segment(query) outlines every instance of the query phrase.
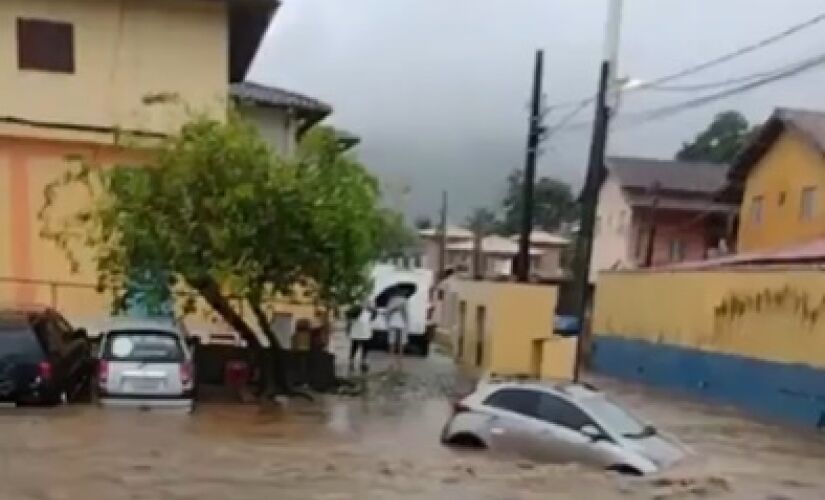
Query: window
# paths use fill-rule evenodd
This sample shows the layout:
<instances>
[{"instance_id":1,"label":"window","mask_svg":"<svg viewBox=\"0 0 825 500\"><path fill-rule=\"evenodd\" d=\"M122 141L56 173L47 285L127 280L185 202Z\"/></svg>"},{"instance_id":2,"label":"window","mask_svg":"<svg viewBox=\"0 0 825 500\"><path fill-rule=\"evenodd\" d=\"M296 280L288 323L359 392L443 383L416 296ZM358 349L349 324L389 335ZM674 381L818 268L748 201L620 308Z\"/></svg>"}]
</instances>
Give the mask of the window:
<instances>
[{"instance_id":1,"label":"window","mask_svg":"<svg viewBox=\"0 0 825 500\"><path fill-rule=\"evenodd\" d=\"M684 260L686 251L684 241L679 239L675 239L670 241L669 256L671 262L680 262Z\"/></svg>"},{"instance_id":2,"label":"window","mask_svg":"<svg viewBox=\"0 0 825 500\"><path fill-rule=\"evenodd\" d=\"M44 71L70 74L75 72L74 37L74 29L72 24L60 22L22 18L17 20L18 69Z\"/></svg>"},{"instance_id":3,"label":"window","mask_svg":"<svg viewBox=\"0 0 825 500\"><path fill-rule=\"evenodd\" d=\"M752 223L756 225L760 224L762 222L763 214L763 198L760 194L759 196L754 196L751 203L750 212L750 218Z\"/></svg>"},{"instance_id":4,"label":"window","mask_svg":"<svg viewBox=\"0 0 825 500\"><path fill-rule=\"evenodd\" d=\"M484 344L486 332L486 308L483 306L478 306L476 312L477 343L476 344L476 366L481 366L483 362L483 356Z\"/></svg>"},{"instance_id":5,"label":"window","mask_svg":"<svg viewBox=\"0 0 825 500\"><path fill-rule=\"evenodd\" d=\"M552 423L574 430L578 430L587 425L595 425L591 418L581 410L574 405L558 397L548 394L540 394L537 416L540 420Z\"/></svg>"},{"instance_id":6,"label":"window","mask_svg":"<svg viewBox=\"0 0 825 500\"><path fill-rule=\"evenodd\" d=\"M536 417L538 406L539 394L535 391L524 389L501 389L488 397L484 402L485 405L509 411L530 417Z\"/></svg>"},{"instance_id":7,"label":"window","mask_svg":"<svg viewBox=\"0 0 825 500\"><path fill-rule=\"evenodd\" d=\"M182 348L176 335L163 331L137 330L123 330L111 332L107 335L103 353L105 359L120 361L153 362L179 362L183 360L184 356Z\"/></svg>"},{"instance_id":8,"label":"window","mask_svg":"<svg viewBox=\"0 0 825 500\"><path fill-rule=\"evenodd\" d=\"M812 220L816 214L816 187L806 187L802 189L800 200L800 220L806 221L808 220Z\"/></svg>"}]
</instances>

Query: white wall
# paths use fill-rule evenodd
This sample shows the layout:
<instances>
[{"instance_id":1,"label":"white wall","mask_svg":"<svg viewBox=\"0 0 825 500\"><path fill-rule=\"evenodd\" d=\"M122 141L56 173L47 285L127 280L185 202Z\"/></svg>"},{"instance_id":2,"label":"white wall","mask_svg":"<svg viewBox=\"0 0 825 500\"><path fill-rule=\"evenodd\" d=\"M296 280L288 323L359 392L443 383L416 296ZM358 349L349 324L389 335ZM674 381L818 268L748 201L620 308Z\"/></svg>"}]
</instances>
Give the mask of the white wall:
<instances>
[{"instance_id":1,"label":"white wall","mask_svg":"<svg viewBox=\"0 0 825 500\"><path fill-rule=\"evenodd\" d=\"M286 109L245 105L239 108L240 114L246 119L257 126L262 136L275 151L286 156L293 155L296 149L299 123L297 119L292 118Z\"/></svg>"},{"instance_id":2,"label":"white wall","mask_svg":"<svg viewBox=\"0 0 825 500\"><path fill-rule=\"evenodd\" d=\"M597 218L590 270L590 283L595 283L599 271L616 267L621 268L634 267L630 252L632 237L632 224L631 209L627 202L617 181L612 177L608 176L601 189L597 209Z\"/></svg>"}]
</instances>

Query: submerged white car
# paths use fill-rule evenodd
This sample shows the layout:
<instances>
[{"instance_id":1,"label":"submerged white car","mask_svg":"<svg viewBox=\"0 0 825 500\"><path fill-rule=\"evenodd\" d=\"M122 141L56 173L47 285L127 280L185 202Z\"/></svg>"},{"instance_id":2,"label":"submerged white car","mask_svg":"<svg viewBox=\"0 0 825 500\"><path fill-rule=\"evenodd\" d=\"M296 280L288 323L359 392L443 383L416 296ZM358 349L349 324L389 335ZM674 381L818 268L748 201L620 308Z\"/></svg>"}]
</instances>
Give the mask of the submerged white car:
<instances>
[{"instance_id":1,"label":"submerged white car","mask_svg":"<svg viewBox=\"0 0 825 500\"><path fill-rule=\"evenodd\" d=\"M457 403L442 433L442 442L449 445L470 446L517 454L541 462L562 463L577 462L628 474L640 475L657 472L674 464L687 455L687 449L674 439L662 435L652 426L642 422L594 388L577 384L557 385L522 382L481 383L474 393Z\"/></svg>"},{"instance_id":2,"label":"submerged white car","mask_svg":"<svg viewBox=\"0 0 825 500\"><path fill-rule=\"evenodd\" d=\"M178 408L192 410L194 401L195 376L192 354L180 329L168 322L120 320L105 327L101 333L98 361L98 401L105 406L125 406Z\"/></svg>"}]
</instances>

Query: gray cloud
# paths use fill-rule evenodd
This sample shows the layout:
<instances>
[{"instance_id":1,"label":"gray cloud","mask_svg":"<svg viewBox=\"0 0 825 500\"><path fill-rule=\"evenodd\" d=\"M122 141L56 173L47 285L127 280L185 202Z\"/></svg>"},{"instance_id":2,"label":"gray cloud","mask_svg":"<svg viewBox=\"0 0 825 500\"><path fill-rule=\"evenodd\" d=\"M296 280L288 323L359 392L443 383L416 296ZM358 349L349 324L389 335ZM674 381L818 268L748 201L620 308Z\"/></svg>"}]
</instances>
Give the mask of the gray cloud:
<instances>
[{"instance_id":1,"label":"gray cloud","mask_svg":"<svg viewBox=\"0 0 825 500\"><path fill-rule=\"evenodd\" d=\"M363 136L358 152L366 164L382 178L388 188L388 198L411 214L436 214L442 188L450 191L457 221L474 206L496 206L508 171L522 165L527 122L526 111L534 49L545 48L547 61L546 92L550 103L580 98L594 93L607 0L287 0L279 13L255 63L250 78L314 95L335 105L333 123ZM767 0L627 0L619 73L647 80L702 61L774 33L825 9L821 0L777 1ZM815 71L791 80L637 128L616 123L610 142L610 152L668 157L719 111L732 108L741 110L753 121L763 120L775 105L824 108L825 71ZM684 82L712 81L775 67L821 52L825 23L770 48L692 77ZM575 185L581 183L590 135L585 127L556 135L544 148L539 173L561 177ZM639 111L685 99L689 96L647 91L624 99L622 111ZM593 111L586 109L577 120L588 121ZM404 185L411 189L407 197L400 194ZM547 119L552 124L561 111Z\"/></svg>"}]
</instances>

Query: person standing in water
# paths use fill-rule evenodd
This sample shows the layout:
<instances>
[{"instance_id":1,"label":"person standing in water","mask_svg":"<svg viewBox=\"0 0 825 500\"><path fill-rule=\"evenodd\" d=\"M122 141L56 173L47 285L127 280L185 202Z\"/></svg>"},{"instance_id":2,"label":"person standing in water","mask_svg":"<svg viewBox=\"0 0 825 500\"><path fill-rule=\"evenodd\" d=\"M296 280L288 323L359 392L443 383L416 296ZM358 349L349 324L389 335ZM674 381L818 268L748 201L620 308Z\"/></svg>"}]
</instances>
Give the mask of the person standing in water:
<instances>
[{"instance_id":1,"label":"person standing in water","mask_svg":"<svg viewBox=\"0 0 825 500\"><path fill-rule=\"evenodd\" d=\"M395 295L389 299L386 310L386 317L389 334L390 350L399 360L403 354L407 340L408 324L407 298L401 295Z\"/></svg>"},{"instance_id":2,"label":"person standing in water","mask_svg":"<svg viewBox=\"0 0 825 500\"><path fill-rule=\"evenodd\" d=\"M372 332L373 308L367 303L355 306L348 311L348 331L351 343L350 348L349 367L350 371L354 370L355 360L359 350L361 355L360 362L360 370L364 373L368 371L367 357L369 348L369 343L372 337Z\"/></svg>"}]
</instances>

